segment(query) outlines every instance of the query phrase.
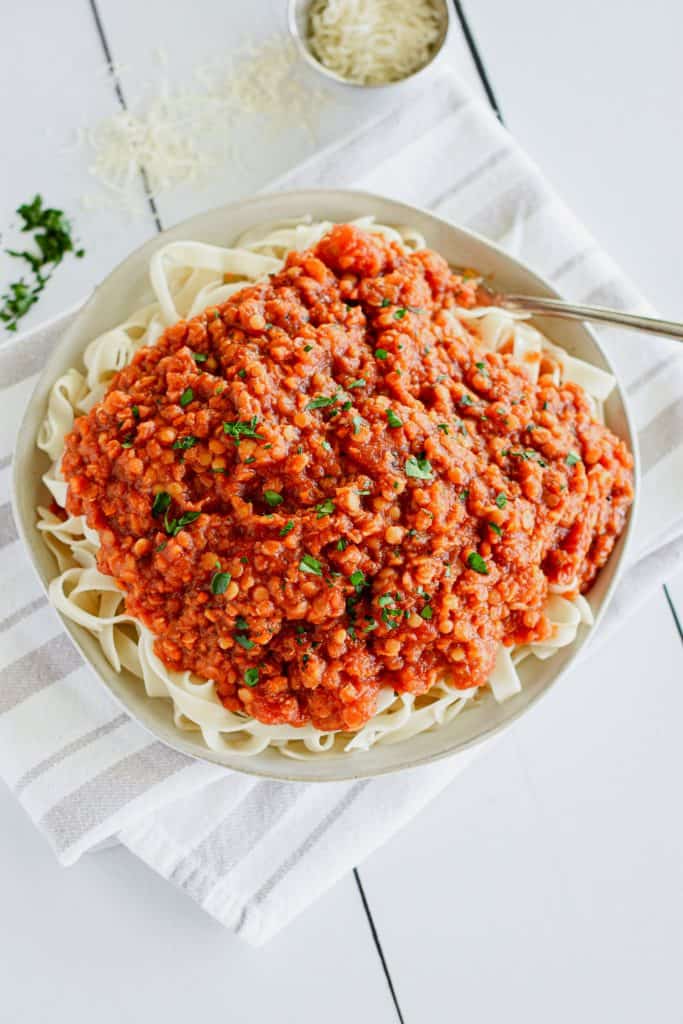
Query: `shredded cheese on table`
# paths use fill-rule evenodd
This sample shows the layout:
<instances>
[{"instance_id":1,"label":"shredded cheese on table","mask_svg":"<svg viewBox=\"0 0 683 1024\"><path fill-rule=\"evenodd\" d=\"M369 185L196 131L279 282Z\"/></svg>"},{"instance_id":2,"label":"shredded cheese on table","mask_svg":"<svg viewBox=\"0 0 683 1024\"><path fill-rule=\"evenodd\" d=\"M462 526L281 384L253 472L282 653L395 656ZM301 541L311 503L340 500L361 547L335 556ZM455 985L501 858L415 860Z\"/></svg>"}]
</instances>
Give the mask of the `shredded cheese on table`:
<instances>
[{"instance_id":1,"label":"shredded cheese on table","mask_svg":"<svg viewBox=\"0 0 683 1024\"><path fill-rule=\"evenodd\" d=\"M134 212L141 207L140 172L144 170L148 192L155 197L182 185L203 183L230 165L242 165L245 156L238 142L240 118L257 118L263 130L274 135L297 123L316 136L316 117L323 115L328 94L298 77L299 56L291 38L277 34L261 43L244 45L227 61L197 67L190 85L172 86L165 74L146 98L82 131L81 141L90 153L90 173L106 190L106 197L83 197L86 207L118 205ZM168 61L159 54L159 62L164 68Z\"/></svg>"},{"instance_id":2,"label":"shredded cheese on table","mask_svg":"<svg viewBox=\"0 0 683 1024\"><path fill-rule=\"evenodd\" d=\"M377 85L397 81L410 75L428 62L441 33L442 22L432 0L313 0L310 13L308 42L315 57L330 70L347 80L358 84Z\"/></svg>"}]
</instances>

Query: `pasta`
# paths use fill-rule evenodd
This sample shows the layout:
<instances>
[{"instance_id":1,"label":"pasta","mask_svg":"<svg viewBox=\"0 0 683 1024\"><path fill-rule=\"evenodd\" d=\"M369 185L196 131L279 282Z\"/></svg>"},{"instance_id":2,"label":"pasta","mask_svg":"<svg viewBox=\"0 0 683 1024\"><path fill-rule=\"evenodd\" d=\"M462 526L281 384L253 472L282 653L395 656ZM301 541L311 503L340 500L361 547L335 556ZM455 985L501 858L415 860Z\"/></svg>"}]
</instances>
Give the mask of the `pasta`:
<instances>
[{"instance_id":1,"label":"pasta","mask_svg":"<svg viewBox=\"0 0 683 1024\"><path fill-rule=\"evenodd\" d=\"M100 538L81 516L58 514L46 507L40 507L38 527L57 562L58 573L49 586L50 600L61 613L93 634L114 671L126 670L140 680L148 697L172 700L175 725L180 730L199 730L208 748L249 756L272 746L288 757L301 758L365 750L374 745L399 743L421 732L445 725L478 700L504 701L520 691L519 665L528 657L545 659L575 640L579 626L592 624L591 609L574 580L553 587L545 609L553 631L544 641L515 647L500 646L489 684L490 694L478 687L456 688L443 678L424 695L397 693L385 686L378 694L375 715L357 731L323 731L312 726L268 725L245 714L228 710L220 701L212 680L169 669L155 653L153 632L126 610L125 596L113 578L99 571L97 561ZM242 235L230 249L190 241L170 243L156 251L149 272L155 301L135 312L123 323L95 338L85 350L82 370L71 368L54 383L37 443L52 463L43 480L56 506L66 509L67 484L60 469L65 440L76 419L102 400L114 375L129 363L137 349L153 344L169 325L223 302L246 285L280 269L288 252L309 249L328 233L332 224L304 219L261 226ZM557 375L581 385L590 396L597 419L614 382L608 374L566 354L520 317L494 307L459 310L454 323L460 331L476 329L482 347L491 351L510 351L535 380L542 353L551 352L557 364ZM415 252L426 244L414 230L377 224L368 216L352 223Z\"/></svg>"}]
</instances>

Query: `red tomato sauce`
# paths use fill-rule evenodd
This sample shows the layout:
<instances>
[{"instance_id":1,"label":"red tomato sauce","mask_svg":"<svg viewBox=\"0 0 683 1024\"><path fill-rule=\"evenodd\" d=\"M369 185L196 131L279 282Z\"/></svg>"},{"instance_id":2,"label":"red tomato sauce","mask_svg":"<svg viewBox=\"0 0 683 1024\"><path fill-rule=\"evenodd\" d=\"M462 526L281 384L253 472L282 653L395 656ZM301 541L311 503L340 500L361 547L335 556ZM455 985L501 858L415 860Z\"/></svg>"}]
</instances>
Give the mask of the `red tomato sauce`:
<instances>
[{"instance_id":1,"label":"red tomato sauce","mask_svg":"<svg viewBox=\"0 0 683 1024\"><path fill-rule=\"evenodd\" d=\"M356 730L372 716L379 687L420 694L445 676L461 688L486 684L499 645L546 639L552 630L543 610L552 582L587 590L622 530L633 494L632 459L624 443L592 416L589 400L578 385L552 383L553 362L544 354L535 386L509 355L486 352L453 322L452 310L475 305L475 284L451 271L442 257L426 249L409 255L381 238L347 225L334 227L312 251L290 254L282 271L237 293L221 306L170 327L114 378L104 399L73 425L63 460L70 514L83 514L100 536L99 568L117 580L129 611L156 635L156 652L167 666L213 680L223 705L265 722Z\"/></svg>"}]
</instances>

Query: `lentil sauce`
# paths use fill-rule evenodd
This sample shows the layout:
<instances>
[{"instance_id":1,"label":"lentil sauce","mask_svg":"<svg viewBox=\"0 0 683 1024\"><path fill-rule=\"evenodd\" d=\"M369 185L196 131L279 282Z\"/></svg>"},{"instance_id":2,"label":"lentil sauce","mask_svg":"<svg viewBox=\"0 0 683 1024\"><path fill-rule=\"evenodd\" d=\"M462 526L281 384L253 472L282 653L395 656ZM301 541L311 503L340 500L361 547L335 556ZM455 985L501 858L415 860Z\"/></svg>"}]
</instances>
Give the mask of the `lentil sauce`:
<instances>
[{"instance_id":1,"label":"lentil sauce","mask_svg":"<svg viewBox=\"0 0 683 1024\"><path fill-rule=\"evenodd\" d=\"M623 442L593 417L588 396L574 383L553 384L554 361L543 354L536 385L508 354L485 351L453 314L477 304L476 283L454 272L429 249L407 254L398 245L349 225L338 225L310 251L290 253L282 271L237 293L219 307L170 327L114 378L103 400L75 423L62 459L70 514L84 514L101 539L98 566L120 584L128 611L156 634L155 651L168 668L212 679L223 705L267 723L312 724L322 730L357 730L373 715L380 686L421 694L444 676L461 689L487 683L499 646L544 640L553 630L543 611L550 583L587 590L621 532L633 494L632 458Z\"/></svg>"}]
</instances>

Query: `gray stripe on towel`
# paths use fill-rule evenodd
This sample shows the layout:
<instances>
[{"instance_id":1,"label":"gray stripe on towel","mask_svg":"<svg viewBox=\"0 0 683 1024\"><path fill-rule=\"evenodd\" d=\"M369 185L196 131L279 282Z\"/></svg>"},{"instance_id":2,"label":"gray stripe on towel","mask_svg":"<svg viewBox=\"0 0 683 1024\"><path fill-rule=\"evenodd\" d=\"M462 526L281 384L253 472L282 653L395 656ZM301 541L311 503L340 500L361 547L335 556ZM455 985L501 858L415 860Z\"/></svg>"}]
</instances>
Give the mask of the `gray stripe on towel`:
<instances>
[{"instance_id":1,"label":"gray stripe on towel","mask_svg":"<svg viewBox=\"0 0 683 1024\"><path fill-rule=\"evenodd\" d=\"M196 762L157 741L115 763L65 797L45 814L40 824L53 839L59 852L63 852L124 807L156 785Z\"/></svg>"},{"instance_id":2,"label":"gray stripe on towel","mask_svg":"<svg viewBox=\"0 0 683 1024\"><path fill-rule=\"evenodd\" d=\"M10 344L4 351L0 351L0 388L9 388L40 372L44 366L50 353L64 332L76 315L75 311L71 312L27 334L19 340L20 344Z\"/></svg>"},{"instance_id":3,"label":"gray stripe on towel","mask_svg":"<svg viewBox=\"0 0 683 1024\"><path fill-rule=\"evenodd\" d=\"M430 200L429 207L437 212L440 205L456 196L459 192L478 177L499 164L505 158L511 155L513 151L509 145L504 145L490 154L474 168L464 175L451 187Z\"/></svg>"},{"instance_id":4,"label":"gray stripe on towel","mask_svg":"<svg viewBox=\"0 0 683 1024\"><path fill-rule=\"evenodd\" d=\"M34 612L47 605L48 599L44 596L40 596L26 605L18 609L13 613L0 621L0 633L5 632L19 623L19 622L33 614Z\"/></svg>"},{"instance_id":5,"label":"gray stripe on towel","mask_svg":"<svg viewBox=\"0 0 683 1024\"><path fill-rule=\"evenodd\" d=\"M639 444L644 474L650 470L667 455L680 445L683 435L683 397L679 397L672 403L655 416L639 433Z\"/></svg>"},{"instance_id":6,"label":"gray stripe on towel","mask_svg":"<svg viewBox=\"0 0 683 1024\"><path fill-rule=\"evenodd\" d=\"M78 752L97 740L107 735L130 720L127 714L122 713L110 721L84 734L43 760L39 762L22 776L14 785L15 794L19 796L31 783L71 755Z\"/></svg>"},{"instance_id":7,"label":"gray stripe on towel","mask_svg":"<svg viewBox=\"0 0 683 1024\"><path fill-rule=\"evenodd\" d=\"M18 532L12 512L11 506L8 502L0 506L0 548L8 545L18 539Z\"/></svg>"},{"instance_id":8,"label":"gray stripe on towel","mask_svg":"<svg viewBox=\"0 0 683 1024\"><path fill-rule=\"evenodd\" d=\"M240 933L246 923L250 910L263 902L273 890L290 872L300 861L307 854L311 851L329 830L349 808L370 784L371 780L367 779L354 784L308 836L286 859L246 904L242 911L235 930L236 934Z\"/></svg>"},{"instance_id":9,"label":"gray stripe on towel","mask_svg":"<svg viewBox=\"0 0 683 1024\"><path fill-rule=\"evenodd\" d=\"M0 670L0 714L4 713L48 686L65 677L83 665L82 658L66 634L61 632L41 646L29 652Z\"/></svg>"},{"instance_id":10,"label":"gray stripe on towel","mask_svg":"<svg viewBox=\"0 0 683 1024\"><path fill-rule=\"evenodd\" d=\"M495 196L472 215L463 218L463 223L469 228L494 240L499 239L517 223L527 221L553 198L534 178L530 180L521 180L505 192Z\"/></svg>"},{"instance_id":11,"label":"gray stripe on towel","mask_svg":"<svg viewBox=\"0 0 683 1024\"><path fill-rule=\"evenodd\" d=\"M298 801L303 794L300 786L274 781L265 781L256 785L236 807L232 807L222 822L177 864L169 878L200 902L206 898L210 890L251 852L277 823ZM246 823L255 822L252 828L246 828Z\"/></svg>"}]
</instances>

